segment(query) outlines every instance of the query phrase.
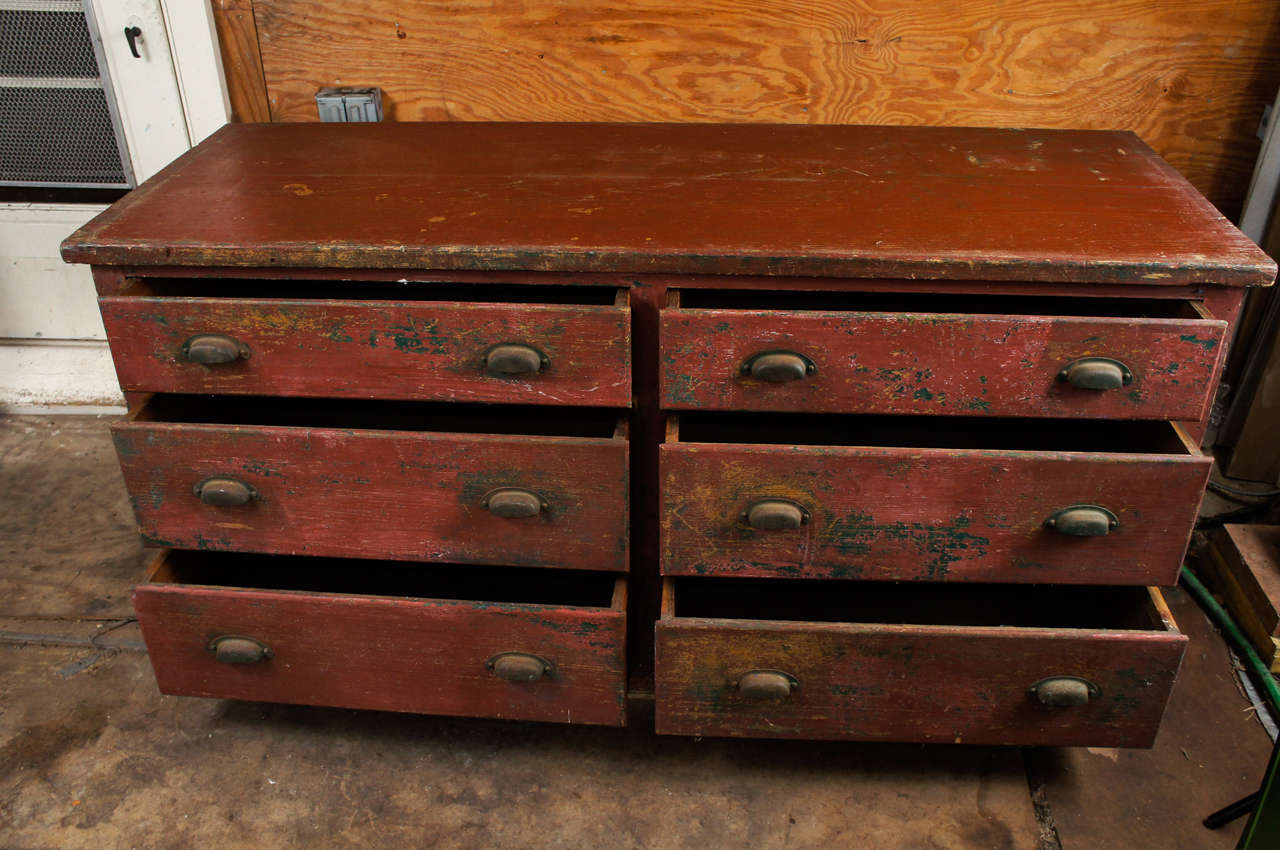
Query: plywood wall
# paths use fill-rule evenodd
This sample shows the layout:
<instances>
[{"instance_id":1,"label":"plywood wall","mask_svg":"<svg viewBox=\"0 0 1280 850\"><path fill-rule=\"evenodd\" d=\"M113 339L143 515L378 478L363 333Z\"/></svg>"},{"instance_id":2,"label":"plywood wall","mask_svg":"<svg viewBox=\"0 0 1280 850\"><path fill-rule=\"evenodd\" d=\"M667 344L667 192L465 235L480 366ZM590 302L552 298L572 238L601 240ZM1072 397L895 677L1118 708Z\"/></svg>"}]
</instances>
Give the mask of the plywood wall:
<instances>
[{"instance_id":1,"label":"plywood wall","mask_svg":"<svg viewBox=\"0 0 1280 850\"><path fill-rule=\"evenodd\" d=\"M276 121L315 121L314 92L323 85L381 85L392 120L643 121L867 123L1122 128L1137 131L1231 216L1237 214L1257 150L1256 124L1280 83L1280 5L1272 0L614 0L608 3L566 0L215 0L241 13L248 8L259 48L263 109Z\"/></svg>"}]
</instances>

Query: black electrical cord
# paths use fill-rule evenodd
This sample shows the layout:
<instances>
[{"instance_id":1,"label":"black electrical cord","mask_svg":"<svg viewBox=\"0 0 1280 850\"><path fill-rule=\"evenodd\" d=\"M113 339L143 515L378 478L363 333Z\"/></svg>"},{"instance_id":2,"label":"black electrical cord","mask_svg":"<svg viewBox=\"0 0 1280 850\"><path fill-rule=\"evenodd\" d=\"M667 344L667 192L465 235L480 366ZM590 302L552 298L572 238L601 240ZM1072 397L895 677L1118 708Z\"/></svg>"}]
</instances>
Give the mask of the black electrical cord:
<instances>
[{"instance_id":1,"label":"black electrical cord","mask_svg":"<svg viewBox=\"0 0 1280 850\"><path fill-rule=\"evenodd\" d=\"M1248 498L1268 499L1280 497L1280 489L1273 489L1256 491L1239 488L1211 479L1206 486L1210 490L1224 495Z\"/></svg>"}]
</instances>

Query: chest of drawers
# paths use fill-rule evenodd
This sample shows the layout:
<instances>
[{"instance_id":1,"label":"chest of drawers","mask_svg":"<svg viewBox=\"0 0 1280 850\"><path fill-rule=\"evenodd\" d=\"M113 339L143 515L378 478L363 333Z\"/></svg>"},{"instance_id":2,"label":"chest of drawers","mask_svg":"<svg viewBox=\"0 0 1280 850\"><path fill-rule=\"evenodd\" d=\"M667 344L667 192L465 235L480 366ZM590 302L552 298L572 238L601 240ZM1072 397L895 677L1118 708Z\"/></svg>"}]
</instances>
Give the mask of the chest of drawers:
<instances>
[{"instance_id":1,"label":"chest of drawers","mask_svg":"<svg viewBox=\"0 0 1280 850\"><path fill-rule=\"evenodd\" d=\"M63 257L90 264L130 416L112 429L141 534L161 551L133 597L161 690L174 694L579 723L624 724L628 693L653 692L659 733L1022 744L1150 745L1186 645L1156 587L1174 583L1211 463L1198 444L1245 287L1271 283L1275 266L1134 136L1123 133L855 127L385 124L228 126L67 240Z\"/></svg>"}]
</instances>

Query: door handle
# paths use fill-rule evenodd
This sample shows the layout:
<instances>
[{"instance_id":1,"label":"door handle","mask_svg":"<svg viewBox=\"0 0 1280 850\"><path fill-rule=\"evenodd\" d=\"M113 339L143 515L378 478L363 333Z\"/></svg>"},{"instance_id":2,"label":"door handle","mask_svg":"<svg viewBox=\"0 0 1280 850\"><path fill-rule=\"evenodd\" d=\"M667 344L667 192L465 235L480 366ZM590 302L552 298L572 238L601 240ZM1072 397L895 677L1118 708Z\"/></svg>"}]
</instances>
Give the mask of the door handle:
<instances>
[{"instance_id":1,"label":"door handle","mask_svg":"<svg viewBox=\"0 0 1280 850\"><path fill-rule=\"evenodd\" d=\"M510 343L495 346L487 351L484 357L484 366L487 373L500 376L514 376L542 372L550 366L550 358L533 347L521 344Z\"/></svg>"},{"instance_id":2,"label":"door handle","mask_svg":"<svg viewBox=\"0 0 1280 850\"><path fill-rule=\"evenodd\" d=\"M255 638L237 635L222 635L211 640L207 646L208 650L214 653L217 661L230 664L254 664L271 659L273 654L270 647Z\"/></svg>"},{"instance_id":3,"label":"door handle","mask_svg":"<svg viewBox=\"0 0 1280 850\"><path fill-rule=\"evenodd\" d=\"M1113 512L1101 506L1089 504L1077 504L1062 509L1054 513L1046 522L1047 526L1065 535L1079 537L1092 537L1105 536L1119 527L1118 518Z\"/></svg>"},{"instance_id":4,"label":"door handle","mask_svg":"<svg viewBox=\"0 0 1280 850\"><path fill-rule=\"evenodd\" d=\"M791 351L762 351L750 356L740 367L741 373L745 376L772 383L784 383L803 379L816 373L817 367L807 356Z\"/></svg>"},{"instance_id":5,"label":"door handle","mask_svg":"<svg viewBox=\"0 0 1280 850\"><path fill-rule=\"evenodd\" d=\"M1086 357L1068 363L1059 373L1058 378L1077 388L1092 390L1111 390L1130 385L1133 380L1133 373L1126 364L1112 358L1100 357Z\"/></svg>"},{"instance_id":6,"label":"door handle","mask_svg":"<svg viewBox=\"0 0 1280 850\"><path fill-rule=\"evenodd\" d=\"M135 25L124 28L124 32L130 52L134 58L142 58L137 47L137 40L142 37L142 29Z\"/></svg>"},{"instance_id":7,"label":"door handle","mask_svg":"<svg viewBox=\"0 0 1280 850\"><path fill-rule=\"evenodd\" d=\"M763 530L789 530L796 529L807 523L810 518L809 512L801 506L788 500L773 499L754 502L742 515L742 519L751 527Z\"/></svg>"},{"instance_id":8,"label":"door handle","mask_svg":"<svg viewBox=\"0 0 1280 850\"><path fill-rule=\"evenodd\" d=\"M750 699L767 700L779 700L790 696L799 686L798 680L793 676L785 672L774 670L758 669L743 674L735 685L741 695Z\"/></svg>"},{"instance_id":9,"label":"door handle","mask_svg":"<svg viewBox=\"0 0 1280 850\"><path fill-rule=\"evenodd\" d=\"M205 504L220 507L244 505L258 497L258 492L251 485L229 476L213 476L202 480L193 487L194 494Z\"/></svg>"},{"instance_id":10,"label":"door handle","mask_svg":"<svg viewBox=\"0 0 1280 850\"><path fill-rule=\"evenodd\" d=\"M1052 707L1067 707L1084 705L1100 695L1100 690L1093 682L1076 676L1056 676L1041 680L1030 687L1029 691L1041 704Z\"/></svg>"},{"instance_id":11,"label":"door handle","mask_svg":"<svg viewBox=\"0 0 1280 850\"><path fill-rule=\"evenodd\" d=\"M185 341L181 349L181 356L189 362L205 365L217 365L229 363L242 359L247 359L251 354L248 346L232 337L222 334L201 334L192 337Z\"/></svg>"}]
</instances>

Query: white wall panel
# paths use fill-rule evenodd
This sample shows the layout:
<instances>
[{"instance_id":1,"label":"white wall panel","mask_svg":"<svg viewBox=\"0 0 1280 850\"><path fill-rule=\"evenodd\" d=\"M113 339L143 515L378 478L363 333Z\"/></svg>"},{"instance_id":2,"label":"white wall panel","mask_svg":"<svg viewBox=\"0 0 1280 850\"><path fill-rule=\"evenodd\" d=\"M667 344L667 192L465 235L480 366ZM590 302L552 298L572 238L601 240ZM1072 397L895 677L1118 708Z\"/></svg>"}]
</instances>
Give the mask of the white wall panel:
<instances>
[{"instance_id":1,"label":"white wall panel","mask_svg":"<svg viewBox=\"0 0 1280 850\"><path fill-rule=\"evenodd\" d=\"M91 275L87 266L74 266L63 263L57 251L62 240L105 208L99 205L64 205L0 204L0 338L90 340L105 339L102 322L97 308Z\"/></svg>"},{"instance_id":2,"label":"white wall panel","mask_svg":"<svg viewBox=\"0 0 1280 850\"><path fill-rule=\"evenodd\" d=\"M115 374L108 347L105 342L63 342L52 343L0 341L0 413L53 412L60 408L68 408L70 412L94 412L85 408L122 410L124 402Z\"/></svg>"}]
</instances>

